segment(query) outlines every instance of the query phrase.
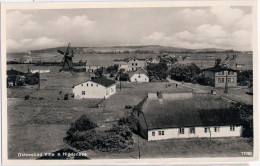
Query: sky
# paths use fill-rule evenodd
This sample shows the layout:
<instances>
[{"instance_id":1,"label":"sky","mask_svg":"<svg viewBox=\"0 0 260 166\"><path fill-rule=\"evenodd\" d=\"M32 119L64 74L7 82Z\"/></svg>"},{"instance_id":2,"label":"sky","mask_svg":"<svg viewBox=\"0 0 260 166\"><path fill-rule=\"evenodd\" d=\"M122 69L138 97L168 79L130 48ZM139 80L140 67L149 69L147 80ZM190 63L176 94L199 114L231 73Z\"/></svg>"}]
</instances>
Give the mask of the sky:
<instances>
[{"instance_id":1,"label":"sky","mask_svg":"<svg viewBox=\"0 0 260 166\"><path fill-rule=\"evenodd\" d=\"M8 10L6 22L7 32L7 52L17 52L64 46L70 42L72 46L77 47L127 46L140 45L157 45L178 47L194 49L211 48L216 48L240 50L252 50L252 35L253 19L251 7L234 7L227 6L223 7L188 7L149 8L89 9L64 9L18 10Z\"/></svg>"}]
</instances>

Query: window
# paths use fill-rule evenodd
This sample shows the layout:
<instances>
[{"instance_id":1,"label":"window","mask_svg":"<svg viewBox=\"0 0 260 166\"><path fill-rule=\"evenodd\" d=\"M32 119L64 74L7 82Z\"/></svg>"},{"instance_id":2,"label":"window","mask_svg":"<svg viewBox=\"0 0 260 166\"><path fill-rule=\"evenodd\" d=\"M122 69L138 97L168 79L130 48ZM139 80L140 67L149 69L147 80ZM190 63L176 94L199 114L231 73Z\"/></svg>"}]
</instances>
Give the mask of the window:
<instances>
[{"instance_id":1,"label":"window","mask_svg":"<svg viewBox=\"0 0 260 166\"><path fill-rule=\"evenodd\" d=\"M218 78L218 83L224 83L224 78Z\"/></svg>"},{"instance_id":2,"label":"window","mask_svg":"<svg viewBox=\"0 0 260 166\"><path fill-rule=\"evenodd\" d=\"M132 71L134 71L134 68L132 68Z\"/></svg>"},{"instance_id":3,"label":"window","mask_svg":"<svg viewBox=\"0 0 260 166\"><path fill-rule=\"evenodd\" d=\"M98 84L95 85L98 87Z\"/></svg>"},{"instance_id":4,"label":"window","mask_svg":"<svg viewBox=\"0 0 260 166\"><path fill-rule=\"evenodd\" d=\"M82 95L85 95L85 91L82 91Z\"/></svg>"},{"instance_id":5,"label":"window","mask_svg":"<svg viewBox=\"0 0 260 166\"><path fill-rule=\"evenodd\" d=\"M141 75L139 74L138 78L141 78Z\"/></svg>"},{"instance_id":6,"label":"window","mask_svg":"<svg viewBox=\"0 0 260 166\"><path fill-rule=\"evenodd\" d=\"M180 128L179 132L180 134L184 134L184 128Z\"/></svg>"},{"instance_id":7,"label":"window","mask_svg":"<svg viewBox=\"0 0 260 166\"><path fill-rule=\"evenodd\" d=\"M161 135L161 131L158 131L158 135Z\"/></svg>"},{"instance_id":8,"label":"window","mask_svg":"<svg viewBox=\"0 0 260 166\"><path fill-rule=\"evenodd\" d=\"M231 80L232 79L228 78L228 82L231 82Z\"/></svg>"},{"instance_id":9,"label":"window","mask_svg":"<svg viewBox=\"0 0 260 166\"><path fill-rule=\"evenodd\" d=\"M109 89L106 90L106 95L109 95Z\"/></svg>"},{"instance_id":10,"label":"window","mask_svg":"<svg viewBox=\"0 0 260 166\"><path fill-rule=\"evenodd\" d=\"M93 84L90 85L93 86Z\"/></svg>"},{"instance_id":11,"label":"window","mask_svg":"<svg viewBox=\"0 0 260 166\"><path fill-rule=\"evenodd\" d=\"M230 126L230 131L235 131L235 126Z\"/></svg>"},{"instance_id":12,"label":"window","mask_svg":"<svg viewBox=\"0 0 260 166\"><path fill-rule=\"evenodd\" d=\"M135 66L137 66L137 63L135 63Z\"/></svg>"},{"instance_id":13,"label":"window","mask_svg":"<svg viewBox=\"0 0 260 166\"><path fill-rule=\"evenodd\" d=\"M111 88L111 93L115 92L114 91L114 88Z\"/></svg>"},{"instance_id":14,"label":"window","mask_svg":"<svg viewBox=\"0 0 260 166\"><path fill-rule=\"evenodd\" d=\"M228 74L230 75L234 75L234 72L233 71L229 71Z\"/></svg>"},{"instance_id":15,"label":"window","mask_svg":"<svg viewBox=\"0 0 260 166\"><path fill-rule=\"evenodd\" d=\"M214 127L214 132L219 132L220 131L220 127Z\"/></svg>"},{"instance_id":16,"label":"window","mask_svg":"<svg viewBox=\"0 0 260 166\"><path fill-rule=\"evenodd\" d=\"M162 131L162 135L164 135L164 131Z\"/></svg>"},{"instance_id":17,"label":"window","mask_svg":"<svg viewBox=\"0 0 260 166\"><path fill-rule=\"evenodd\" d=\"M88 82L86 85L88 86Z\"/></svg>"},{"instance_id":18,"label":"window","mask_svg":"<svg viewBox=\"0 0 260 166\"><path fill-rule=\"evenodd\" d=\"M152 136L155 136L155 132L152 132Z\"/></svg>"},{"instance_id":19,"label":"window","mask_svg":"<svg viewBox=\"0 0 260 166\"><path fill-rule=\"evenodd\" d=\"M207 133L208 129L209 128L204 128L204 132Z\"/></svg>"},{"instance_id":20,"label":"window","mask_svg":"<svg viewBox=\"0 0 260 166\"><path fill-rule=\"evenodd\" d=\"M134 66L134 63L132 63L132 66Z\"/></svg>"},{"instance_id":21,"label":"window","mask_svg":"<svg viewBox=\"0 0 260 166\"><path fill-rule=\"evenodd\" d=\"M224 75L224 71L220 71L219 73L218 71L218 75Z\"/></svg>"},{"instance_id":22,"label":"window","mask_svg":"<svg viewBox=\"0 0 260 166\"><path fill-rule=\"evenodd\" d=\"M195 134L195 128L193 126L191 129L190 127L190 132L191 134Z\"/></svg>"},{"instance_id":23,"label":"window","mask_svg":"<svg viewBox=\"0 0 260 166\"><path fill-rule=\"evenodd\" d=\"M83 84L80 85L83 86Z\"/></svg>"}]
</instances>

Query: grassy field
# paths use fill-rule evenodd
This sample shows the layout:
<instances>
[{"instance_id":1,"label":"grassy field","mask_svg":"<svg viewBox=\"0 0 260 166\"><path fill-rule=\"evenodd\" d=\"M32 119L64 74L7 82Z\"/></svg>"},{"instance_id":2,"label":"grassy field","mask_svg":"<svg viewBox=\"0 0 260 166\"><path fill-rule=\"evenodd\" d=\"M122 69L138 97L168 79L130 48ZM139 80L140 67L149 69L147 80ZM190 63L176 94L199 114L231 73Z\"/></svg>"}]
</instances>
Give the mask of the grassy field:
<instances>
[{"instance_id":1,"label":"grassy field","mask_svg":"<svg viewBox=\"0 0 260 166\"><path fill-rule=\"evenodd\" d=\"M140 153L141 159L156 158L190 158L190 157L194 158L209 157L243 157L240 152L247 151L253 151L252 139L248 138L226 138L202 139L204 138L196 139L173 139L157 141L147 141L143 139L136 135L134 135L134 140L137 145L138 140L139 138ZM136 144L134 151L123 153L108 153L93 151L86 151L91 159L102 159L106 158L109 159L113 158L116 159L121 158L134 159L138 159L138 148ZM252 157L251 155L246 157Z\"/></svg>"},{"instance_id":2,"label":"grassy field","mask_svg":"<svg viewBox=\"0 0 260 166\"><path fill-rule=\"evenodd\" d=\"M8 106L8 155L10 159L20 159L16 153L52 152L68 146L63 143L63 137L65 137L70 124L76 120L81 115L86 114L99 125L99 129L103 129L111 127L120 118L126 115L127 111L124 106L129 105L133 106L139 103L146 96L148 92L170 92L174 93L183 92L191 92L191 90L181 86L175 87L175 83L163 82L135 83L123 82L121 92L117 83L117 93L108 99L102 101L97 99L91 99L75 100L71 98L68 100L57 100L56 96L62 89L64 94L66 89L72 89L72 84L76 83L75 78L81 79L85 79L85 74L74 75L70 73L63 73L55 74L51 73L46 75L47 87L38 91L36 90L37 86L20 87L16 89L8 88L8 98L7 102ZM189 139L169 140L154 142L149 142L140 138L141 152L143 158L152 157L205 157L209 156L216 157L220 157L225 155L240 157L240 151L252 151L252 143L250 139L242 138L234 138L230 139L215 139L210 144L208 139ZM228 106L229 102L220 98L209 95L197 95L195 100L202 101L208 100L207 104L200 104L196 106L206 108L219 107L219 108ZM93 151L88 151L89 157L94 159L97 158L137 158L138 150L136 147L133 152L119 153L104 153ZM24 96L29 94L36 98L32 100L24 100ZM136 143L138 137L135 134L134 138ZM101 108L96 107L101 101ZM171 84L172 86L166 88L166 84ZM37 99L43 96L43 100Z\"/></svg>"}]
</instances>

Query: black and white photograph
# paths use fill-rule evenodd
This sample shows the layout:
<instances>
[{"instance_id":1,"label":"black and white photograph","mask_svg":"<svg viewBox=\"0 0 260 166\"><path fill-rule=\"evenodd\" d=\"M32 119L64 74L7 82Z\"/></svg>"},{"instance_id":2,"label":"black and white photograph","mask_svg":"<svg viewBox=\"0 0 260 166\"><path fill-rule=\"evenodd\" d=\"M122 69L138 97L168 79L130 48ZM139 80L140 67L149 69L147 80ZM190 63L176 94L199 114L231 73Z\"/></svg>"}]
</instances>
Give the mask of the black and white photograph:
<instances>
[{"instance_id":1,"label":"black and white photograph","mask_svg":"<svg viewBox=\"0 0 260 166\"><path fill-rule=\"evenodd\" d=\"M17 4L2 4L2 76L2 128L6 151L2 152L6 161L17 161L69 160L83 161L100 160L113 161L119 159L128 163L152 159L168 160L173 163L176 159L183 162L190 159L196 160L206 158L202 162L217 159L236 161L254 161L259 156L257 107L256 99L257 93L255 89L257 76L255 68L257 64L256 17L256 1L252 0L247 3L226 2L212 3L195 2L191 3L163 2L147 2L146 4L125 2L109 3L49 3L49 8L45 3Z\"/></svg>"}]
</instances>

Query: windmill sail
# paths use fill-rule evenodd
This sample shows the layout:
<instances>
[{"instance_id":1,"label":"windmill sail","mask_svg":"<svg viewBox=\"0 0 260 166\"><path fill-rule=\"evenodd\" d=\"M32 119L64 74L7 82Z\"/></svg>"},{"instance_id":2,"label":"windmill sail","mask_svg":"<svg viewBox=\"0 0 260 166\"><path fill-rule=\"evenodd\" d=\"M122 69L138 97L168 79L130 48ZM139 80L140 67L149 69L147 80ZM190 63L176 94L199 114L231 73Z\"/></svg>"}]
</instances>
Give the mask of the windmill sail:
<instances>
[{"instance_id":1,"label":"windmill sail","mask_svg":"<svg viewBox=\"0 0 260 166\"><path fill-rule=\"evenodd\" d=\"M64 56L62 62L62 70L66 71L69 70L73 69L73 63L72 58L74 55L74 54L73 50L70 50L70 43L69 43L67 48L65 52L61 50L58 50L58 53L62 54Z\"/></svg>"}]
</instances>

